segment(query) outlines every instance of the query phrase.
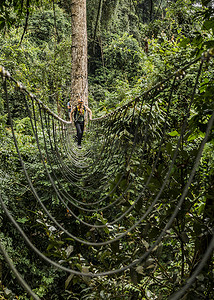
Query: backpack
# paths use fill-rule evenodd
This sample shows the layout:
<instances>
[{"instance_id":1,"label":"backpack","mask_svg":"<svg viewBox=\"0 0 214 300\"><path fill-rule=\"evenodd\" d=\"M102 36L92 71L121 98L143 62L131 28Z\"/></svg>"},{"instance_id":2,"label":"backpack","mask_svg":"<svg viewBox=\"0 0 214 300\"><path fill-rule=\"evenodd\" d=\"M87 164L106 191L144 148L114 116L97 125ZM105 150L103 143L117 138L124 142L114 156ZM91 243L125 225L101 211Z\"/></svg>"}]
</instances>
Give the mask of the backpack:
<instances>
[{"instance_id":1,"label":"backpack","mask_svg":"<svg viewBox=\"0 0 214 300\"><path fill-rule=\"evenodd\" d=\"M80 116L79 112L78 111L77 107L76 105L74 112L74 121L77 122ZM83 118L85 115L85 110L86 112L85 106L83 106Z\"/></svg>"}]
</instances>

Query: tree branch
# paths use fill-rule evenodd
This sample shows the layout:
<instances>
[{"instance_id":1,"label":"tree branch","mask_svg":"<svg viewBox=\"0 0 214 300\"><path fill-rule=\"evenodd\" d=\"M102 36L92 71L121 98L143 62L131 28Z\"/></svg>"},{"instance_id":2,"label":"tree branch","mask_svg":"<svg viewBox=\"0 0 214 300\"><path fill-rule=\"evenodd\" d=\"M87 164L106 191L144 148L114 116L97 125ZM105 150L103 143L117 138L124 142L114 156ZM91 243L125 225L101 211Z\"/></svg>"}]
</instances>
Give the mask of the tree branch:
<instances>
[{"instance_id":1,"label":"tree branch","mask_svg":"<svg viewBox=\"0 0 214 300\"><path fill-rule=\"evenodd\" d=\"M19 45L20 47L23 40L25 34L27 30L29 15L29 10L30 4L30 0L27 0L27 10L26 14L25 25L23 33L20 41Z\"/></svg>"}]
</instances>

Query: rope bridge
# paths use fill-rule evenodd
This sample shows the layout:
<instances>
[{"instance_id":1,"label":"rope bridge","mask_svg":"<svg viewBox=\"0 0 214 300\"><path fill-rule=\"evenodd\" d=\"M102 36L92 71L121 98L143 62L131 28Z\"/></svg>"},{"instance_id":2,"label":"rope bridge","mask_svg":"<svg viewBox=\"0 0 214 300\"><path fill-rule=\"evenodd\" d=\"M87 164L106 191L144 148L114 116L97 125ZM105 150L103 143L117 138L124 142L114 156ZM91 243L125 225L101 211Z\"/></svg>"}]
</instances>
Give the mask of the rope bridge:
<instances>
[{"instance_id":1,"label":"rope bridge","mask_svg":"<svg viewBox=\"0 0 214 300\"><path fill-rule=\"evenodd\" d=\"M169 193L175 186L174 172L183 159L182 155L184 147L191 143L188 139L190 135L191 113L194 109L195 99L200 93L200 86L204 76L212 63L210 59L214 54L213 48L201 57L193 61L136 98L101 118L95 118L90 122L84 135L83 146L81 150L77 148L75 140L75 131L72 124L62 119L39 100L20 83L16 81L4 67L0 67L10 126L20 165L32 194L30 201L35 202L38 210L47 218L49 232L56 235L61 233L67 237L68 248L74 245L84 250L88 248L87 268L70 268L69 260L61 262L53 257L44 256L45 249L32 243L31 239L25 231L26 226L20 226L14 205L20 206L12 199L8 200L4 192L0 190L0 200L3 211L29 248L37 254L43 261L71 274L86 277L96 277L112 275L138 268L152 255L153 257L162 240L170 235L170 228L190 196L193 179L197 172L205 145L208 140L213 125L214 113L210 111L207 116L207 127L203 138L194 140L195 156L186 175L182 174L182 182L174 193ZM33 170L29 168L28 163L22 153L15 128L12 106L14 92L18 94L25 108L24 112L30 121L32 134L37 148L37 159L49 183L48 190L50 202L44 201L43 193L35 183ZM180 299L192 284L204 266L214 249L214 236L211 241L202 259L186 283L172 295L170 299ZM111 247L118 255L118 259L108 264L109 270L103 271L100 262L94 262L94 255L101 248L103 252ZM35 299L40 299L32 290L17 270L1 242L0 250L22 286ZM67 214L67 222L60 218L51 201L57 202L60 209ZM122 243L130 243L132 250L131 260ZM135 250L132 233L141 238ZM147 238L153 229L153 237ZM25 215L30 214L26 208ZM171 140L174 146L170 147ZM112 258L110 253L108 259Z\"/></svg>"}]
</instances>

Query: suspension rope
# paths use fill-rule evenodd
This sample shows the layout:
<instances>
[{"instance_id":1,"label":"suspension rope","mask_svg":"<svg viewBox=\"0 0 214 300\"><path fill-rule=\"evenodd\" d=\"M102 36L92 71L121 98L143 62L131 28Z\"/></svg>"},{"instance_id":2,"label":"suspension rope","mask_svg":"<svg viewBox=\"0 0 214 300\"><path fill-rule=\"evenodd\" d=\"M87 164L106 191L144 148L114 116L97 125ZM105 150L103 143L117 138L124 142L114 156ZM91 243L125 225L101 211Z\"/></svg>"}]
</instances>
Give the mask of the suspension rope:
<instances>
[{"instance_id":1,"label":"suspension rope","mask_svg":"<svg viewBox=\"0 0 214 300\"><path fill-rule=\"evenodd\" d=\"M135 224L122 234L117 237L117 238L104 242L100 243L95 243L91 245L104 245L112 242L119 239L124 236L129 232L135 228L141 221L144 218L141 218L140 221L136 222ZM166 177L165 184L162 185L162 189L160 191L158 195L153 203L153 205L151 205L147 212L150 212L155 204L159 198L163 190L168 179L168 174ZM55 191L59 198L59 192L58 194L57 190L49 173L47 172L50 180L51 180L51 182L54 187ZM172 169L172 167L174 163L176 155L177 155L177 150L176 153L175 157L174 155L174 160L172 160L173 164L171 166ZM47 169L44 163L43 157L42 159L43 163L46 170L47 171ZM63 202L64 205L68 208L64 201L63 201L61 197L60 198ZM168 173L169 175L171 171L171 170L170 168ZM94 226L92 225L91 225L87 223L88 226ZM71 234L70 236L74 238L73 234L72 236ZM82 223L86 224L83 220ZM178 151L178 148L179 144L178 144L177 149ZM70 211L74 216L73 212ZM75 239L78 240L80 239L76 239L76 237L75 236ZM141 104L141 108L142 110L142 106ZM135 132L135 136L136 138L136 134ZM82 243L86 243L85 241ZM138 199L140 198L139 196ZM147 215L146 213L145 216ZM198 76L199 78L199 75Z\"/></svg>"},{"instance_id":2,"label":"suspension rope","mask_svg":"<svg viewBox=\"0 0 214 300\"><path fill-rule=\"evenodd\" d=\"M85 246L94 247L108 246L124 238L128 238L128 234L138 228L142 223L147 220L157 204L161 202L161 195L169 187L172 170L179 156L179 149L182 149L183 140L188 129L190 110L193 105L204 62L214 55L214 48L205 53L199 58L190 63L127 104L100 118L93 119L90 124L90 128L88 132L86 150L75 151L74 138L71 123L60 118L29 92L20 83L16 82L4 68L0 66L8 111L8 115L15 146L21 165L33 195L47 216L57 227L73 240ZM89 241L86 235L83 239L78 233L69 232L64 225L57 221L40 198L31 180L20 151L15 132L9 103L7 85L9 81L15 82L22 94L26 93L31 99L31 105L28 104L27 97L24 97L34 136L36 140L39 155L48 180L55 194L62 205L84 228L104 230L112 227L119 222L125 226L97 241ZM117 262L111 265L111 269L104 272L97 271L86 273L80 272L62 265L47 257L33 244L18 224L15 218L6 206L0 192L0 203L6 215L31 249L45 261L62 270L75 275L95 277L118 274L138 265L150 255L159 244L171 227L185 200L190 189L193 178L199 165L203 150L208 140L214 121L214 113L213 111L206 128L205 136L202 140L186 182L181 189L180 195L173 199L173 211L166 219L164 224L160 224L159 232L145 251L135 255L128 260L124 259L118 268ZM181 123L180 133L172 155L167 157L168 165L164 172L160 187L154 192L150 189L150 181L155 178L155 173L164 144L167 140L167 135L170 124L170 110L174 95L178 90L179 82L176 77L183 76L187 69L198 62L200 62L193 88ZM192 284L202 269L214 248L214 237L213 237L202 259L189 279L180 290L171 295L170 300L178 300ZM160 96L163 100L162 107L164 115L159 127L152 137L150 125L156 121L153 117L153 112ZM143 176L141 189L136 191L131 203L124 212L120 206L130 201L126 199L130 189L135 185L135 178ZM131 176L126 168L135 169L135 156L142 161L146 160L151 162L151 169L148 175L140 167ZM64 180L70 185L70 190L73 186L81 190L82 198L89 197L87 201L76 199L73 194L63 189ZM89 215L94 220L98 212L105 213L106 220L105 224L89 224ZM144 206L139 215L132 220L130 213L139 204L140 200L144 201ZM0 242L0 248L11 269L19 280L20 274L15 270ZM21 280L20 282L29 294L35 299L40 299L33 294L29 286ZM129 142L125 145L120 135L123 130L128 132ZM149 108L144 118L144 104ZM124 189L121 184L123 179L127 181ZM109 179L107 176L111 169L114 171ZM98 197L94 202L89 199L93 196ZM150 201L146 201L147 193L150 197ZM110 196L115 194L115 195L110 201ZM151 152L151 145L155 146ZM77 214L76 210L80 213L80 218ZM112 181L113 187L109 188ZM45 162L44 156L48 159ZM114 180L115 175L119 176Z\"/></svg>"},{"instance_id":3,"label":"suspension rope","mask_svg":"<svg viewBox=\"0 0 214 300\"><path fill-rule=\"evenodd\" d=\"M0 240L0 250L2 253L10 268L13 272L15 275L17 279L21 285L28 293L31 297L36 300L40 300L40 298L32 291L30 287L22 277L18 271L17 270L13 262L9 256L3 245ZM0 194L0 198L1 200L1 196Z\"/></svg>"}]
</instances>

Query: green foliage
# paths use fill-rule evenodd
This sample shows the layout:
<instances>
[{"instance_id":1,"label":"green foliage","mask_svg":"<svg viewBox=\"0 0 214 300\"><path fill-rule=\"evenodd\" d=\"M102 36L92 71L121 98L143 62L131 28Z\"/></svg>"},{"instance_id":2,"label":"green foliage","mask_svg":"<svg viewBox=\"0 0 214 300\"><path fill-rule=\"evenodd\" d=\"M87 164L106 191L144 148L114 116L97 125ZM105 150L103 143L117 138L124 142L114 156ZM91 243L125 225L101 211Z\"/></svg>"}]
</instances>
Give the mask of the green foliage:
<instances>
[{"instance_id":1,"label":"green foliage","mask_svg":"<svg viewBox=\"0 0 214 300\"><path fill-rule=\"evenodd\" d=\"M0 134L1 140L3 138L5 131L6 123L7 119L7 115L0 115Z\"/></svg>"},{"instance_id":2,"label":"green foliage","mask_svg":"<svg viewBox=\"0 0 214 300\"><path fill-rule=\"evenodd\" d=\"M25 134L32 135L33 133L33 131L31 127L30 118L28 117L25 118L20 120L17 120L15 124L16 132Z\"/></svg>"},{"instance_id":3,"label":"green foliage","mask_svg":"<svg viewBox=\"0 0 214 300\"><path fill-rule=\"evenodd\" d=\"M87 1L88 8L89 46L90 50L89 63L89 100L98 116L106 113L138 96L178 69L191 59L213 45L213 18L210 7L206 9L194 6L188 1L172 2L166 10L163 3L161 8L164 18L146 24L138 23L142 20L147 22L151 20L158 8L155 0L154 12L150 15L149 1L103 1L103 6L95 41L95 52L92 48L98 1ZM213 207L210 203L213 198L213 178L214 174L213 147L213 131L204 150L200 165L192 182L191 190L174 223L152 255L137 266L121 275L89 279L66 274L42 263L34 253L21 242L16 230L12 227L1 210L0 217L1 239L19 271L24 274L34 290L43 299L137 299L167 299L192 273L199 262L210 235L210 229L213 225ZM6 203L16 219L43 253L60 263L76 270L99 272L132 261L148 249L154 242L170 217L182 192L184 181L189 177L198 147L203 138L208 119L213 109L213 62L204 65L197 93L190 113L188 132L185 136L175 164L171 172L172 178L149 216L135 231L130 233L121 243L115 243L108 247L87 249L66 237L64 233L56 228L39 207L28 187L13 143L11 129L7 128L8 120L3 90L0 95L0 174L1 192ZM28 22L28 30L20 46L24 26L9 29L0 39L0 64L4 65L14 77L23 83L30 91L34 93L54 111L65 105L70 93L71 44L70 15L56 5L56 20L48 1L43 1L44 9L31 10ZM107 227L103 230L88 230L72 218L57 198L45 173L27 113L22 94L9 91L11 111L14 118L15 132L20 150L30 176L43 201L51 212L69 228L90 240L101 241L118 235L138 220L159 191L170 162L173 156L180 133L182 117L178 117L190 101L196 71L193 67L188 74L181 80L179 89L173 100L170 118L171 122L167 122L167 133L155 171L144 197L144 201L140 199L128 218L124 219L121 224ZM164 122L165 110L163 109L169 89L165 88L158 95L149 120L149 97L145 102L137 134L137 148L132 161L126 164L127 152L115 174L118 157L114 156L104 178L110 182L108 191L112 191L124 170L127 176L119 183L117 188L105 201L110 203L123 193L129 181L134 179L135 184L130 186L126 197L118 210L114 207L107 216L100 213L85 217L90 223L105 224L111 217L125 211L132 205L143 188L150 174ZM127 118L116 120L112 125L112 132L116 134L121 147L131 145L136 128L130 125L130 118L133 112L131 107ZM188 292L187 299L211 297L211 269L207 265L205 270L197 279L195 284ZM0 27L11 26L17 16L21 11L21 1L16 1L8 8L9 1L1 1ZM4 284L10 287L20 299L29 299L12 274L8 271L4 278ZM145 150L141 148L145 126L147 122L149 141ZM81 190L72 188L72 196L84 198L85 193ZM60 182L64 191L71 192L69 185L62 178ZM69 1L64 1L60 5L69 9ZM93 202L95 197L92 193L87 200ZM56 165L54 170L56 175L61 174ZM26 13L25 0L21 17ZM145 51L145 41L148 41L148 52ZM40 145L44 154L44 143ZM83 219L77 209L76 214ZM1 255L1 261L7 270ZM106 195L101 190L101 196Z\"/></svg>"},{"instance_id":4,"label":"green foliage","mask_svg":"<svg viewBox=\"0 0 214 300\"><path fill-rule=\"evenodd\" d=\"M70 80L71 58L70 52L71 42L69 33L70 27L67 17L63 14L62 10L56 7L56 29L54 25L54 14L49 10L42 12L35 12L29 22L29 29L22 43L22 46L19 45L22 33L22 29L11 29L9 34L6 35L7 38L0 36L0 43L1 47L0 56L0 63L13 75L26 86L26 88L37 95L45 103L50 103L49 107L54 105L53 110L57 110L57 104L61 103L62 108L66 105L70 92ZM20 97L14 97L12 108L14 114L17 109L17 117L20 117L20 112L24 109L21 107ZM34 23L39 19L44 23L36 27ZM43 32L45 29L48 33L48 35Z\"/></svg>"},{"instance_id":5,"label":"green foliage","mask_svg":"<svg viewBox=\"0 0 214 300\"><path fill-rule=\"evenodd\" d=\"M34 43L39 46L44 46L48 42L51 49L52 42L52 50L54 46L53 40L56 39L58 44L67 38L66 37L71 30L71 26L70 21L65 14L63 10L56 6L55 9L56 19L54 19L54 13L52 9L43 11L36 10L33 14L29 21L29 28L28 26L29 37L32 41Z\"/></svg>"},{"instance_id":6,"label":"green foliage","mask_svg":"<svg viewBox=\"0 0 214 300\"><path fill-rule=\"evenodd\" d=\"M13 26L16 25L22 21L25 17L28 14L39 4L39 0L33 0L29 1L25 0L21 1L11 0L2 0L0 4L0 30L4 30L5 31L9 29ZM43 5L49 5L50 1L49 0L45 0L44 2L43 0Z\"/></svg>"},{"instance_id":7,"label":"green foliage","mask_svg":"<svg viewBox=\"0 0 214 300\"><path fill-rule=\"evenodd\" d=\"M109 68L114 69L112 68L118 69L124 73L124 77L126 77L129 79L135 76L139 73L142 62L143 64L143 59L144 57L142 53L142 50L139 45L136 39L135 39L127 34L125 34L120 38L119 36L115 36L115 39L105 48L104 49L105 59L107 68Z\"/></svg>"}]
</instances>

